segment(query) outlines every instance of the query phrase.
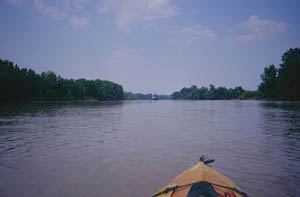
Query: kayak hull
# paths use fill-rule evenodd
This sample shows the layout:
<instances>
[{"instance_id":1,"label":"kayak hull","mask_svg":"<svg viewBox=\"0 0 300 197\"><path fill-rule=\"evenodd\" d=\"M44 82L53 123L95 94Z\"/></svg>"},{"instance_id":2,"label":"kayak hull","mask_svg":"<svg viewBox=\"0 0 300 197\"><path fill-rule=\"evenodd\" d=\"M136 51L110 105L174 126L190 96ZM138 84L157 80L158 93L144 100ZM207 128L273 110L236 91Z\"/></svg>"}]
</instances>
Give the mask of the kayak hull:
<instances>
[{"instance_id":1,"label":"kayak hull","mask_svg":"<svg viewBox=\"0 0 300 197\"><path fill-rule=\"evenodd\" d=\"M221 196L232 197L241 197L241 195L231 189L225 187L235 188L239 190L238 186L231 181L231 180L202 162L198 160L194 165L187 169L168 183L166 186L158 190L156 194L162 192L167 188L177 186L188 185L188 186L159 195L159 197L184 197L188 196L188 194L192 186L192 183L196 183L201 181L210 183L217 194ZM226 186L222 187L216 185Z\"/></svg>"}]
</instances>

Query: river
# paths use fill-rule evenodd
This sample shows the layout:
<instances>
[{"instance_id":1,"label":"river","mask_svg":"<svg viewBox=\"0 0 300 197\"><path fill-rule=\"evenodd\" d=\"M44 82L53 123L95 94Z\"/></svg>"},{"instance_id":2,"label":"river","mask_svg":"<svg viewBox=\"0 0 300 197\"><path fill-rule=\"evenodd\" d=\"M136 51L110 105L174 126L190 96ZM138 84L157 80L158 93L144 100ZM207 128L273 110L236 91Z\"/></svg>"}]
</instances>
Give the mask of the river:
<instances>
[{"instance_id":1,"label":"river","mask_svg":"<svg viewBox=\"0 0 300 197\"><path fill-rule=\"evenodd\" d=\"M1 106L0 111L0 197L39 197L57 197L70 196L74 197L119 196L127 197L140 196L149 196L181 172L198 160L201 155L206 155L216 160L212 167L227 176L251 196L300 196L300 112L290 111L272 107L272 102L260 101L159 101L84 102L70 102L50 103L40 102L24 105Z\"/></svg>"}]
</instances>

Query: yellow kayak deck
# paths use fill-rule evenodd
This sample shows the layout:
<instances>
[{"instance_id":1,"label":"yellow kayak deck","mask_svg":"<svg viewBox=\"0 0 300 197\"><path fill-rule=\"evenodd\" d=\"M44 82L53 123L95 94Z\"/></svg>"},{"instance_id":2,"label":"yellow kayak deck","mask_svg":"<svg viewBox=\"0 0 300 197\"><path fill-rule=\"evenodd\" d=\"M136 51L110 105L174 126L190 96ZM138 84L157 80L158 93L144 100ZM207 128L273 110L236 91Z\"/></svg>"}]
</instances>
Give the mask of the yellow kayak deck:
<instances>
[{"instance_id":1,"label":"yellow kayak deck","mask_svg":"<svg viewBox=\"0 0 300 197\"><path fill-rule=\"evenodd\" d=\"M187 169L171 181L164 187L158 190L156 194L160 193L171 187L187 185L187 186L177 189L158 195L160 197L187 197L190 190L192 186L192 183L200 182L201 181L210 183L215 191L219 196L230 197L243 197L233 190L227 188L234 188L240 190L231 180L220 173L216 171L201 161L199 161ZM225 186L226 187L221 187L217 185Z\"/></svg>"}]
</instances>

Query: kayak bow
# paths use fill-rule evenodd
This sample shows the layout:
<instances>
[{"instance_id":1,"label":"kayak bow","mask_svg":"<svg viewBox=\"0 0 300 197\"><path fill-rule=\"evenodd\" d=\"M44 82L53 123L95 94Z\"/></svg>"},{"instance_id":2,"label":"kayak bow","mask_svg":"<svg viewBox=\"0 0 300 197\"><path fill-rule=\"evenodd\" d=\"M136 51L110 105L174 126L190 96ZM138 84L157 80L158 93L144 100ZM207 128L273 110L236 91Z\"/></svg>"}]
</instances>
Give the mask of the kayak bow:
<instances>
[{"instance_id":1,"label":"kayak bow","mask_svg":"<svg viewBox=\"0 0 300 197\"><path fill-rule=\"evenodd\" d=\"M215 161L213 160L209 160L202 156L199 161L176 177L168 184L164 187L157 191L157 193L152 197L247 197L248 195L244 192L228 178L213 169L210 166L206 165Z\"/></svg>"}]
</instances>

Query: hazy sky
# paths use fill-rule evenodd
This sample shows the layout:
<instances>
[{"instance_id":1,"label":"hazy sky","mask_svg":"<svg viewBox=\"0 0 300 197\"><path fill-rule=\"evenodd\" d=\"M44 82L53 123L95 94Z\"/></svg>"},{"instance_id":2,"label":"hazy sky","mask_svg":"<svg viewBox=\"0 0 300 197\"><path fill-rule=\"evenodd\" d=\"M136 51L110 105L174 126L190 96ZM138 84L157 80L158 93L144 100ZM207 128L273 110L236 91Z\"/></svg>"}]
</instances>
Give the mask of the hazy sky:
<instances>
[{"instance_id":1,"label":"hazy sky","mask_svg":"<svg viewBox=\"0 0 300 197\"><path fill-rule=\"evenodd\" d=\"M176 90L195 84L200 87L210 85L232 87L241 85L244 89L256 89L260 81L260 75L265 67L271 64L278 65L281 61L281 55L290 48L300 47L300 0L215 0L74 0L0 0L0 58L8 59L21 66L31 68L39 73L43 71L51 70L65 78L81 78L94 79L98 78L120 83L126 91L149 93L169 94Z\"/></svg>"}]
</instances>

